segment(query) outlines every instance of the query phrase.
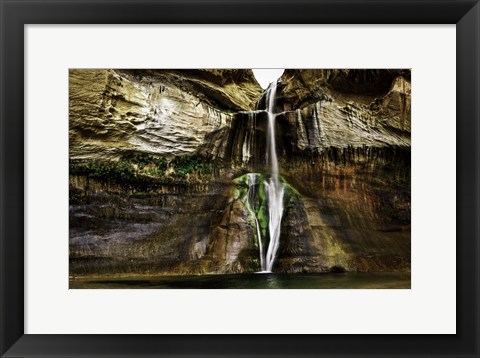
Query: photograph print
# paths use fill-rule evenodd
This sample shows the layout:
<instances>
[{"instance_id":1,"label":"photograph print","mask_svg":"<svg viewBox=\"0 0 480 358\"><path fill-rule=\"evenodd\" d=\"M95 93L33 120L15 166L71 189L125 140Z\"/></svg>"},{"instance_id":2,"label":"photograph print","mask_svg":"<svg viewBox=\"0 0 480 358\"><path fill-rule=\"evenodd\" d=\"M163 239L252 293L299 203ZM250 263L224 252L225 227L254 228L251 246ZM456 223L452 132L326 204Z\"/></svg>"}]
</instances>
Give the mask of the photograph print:
<instances>
[{"instance_id":1,"label":"photograph print","mask_svg":"<svg viewBox=\"0 0 480 358\"><path fill-rule=\"evenodd\" d=\"M411 282L411 69L75 69L69 71L69 288L77 289L410 289Z\"/></svg>"}]
</instances>

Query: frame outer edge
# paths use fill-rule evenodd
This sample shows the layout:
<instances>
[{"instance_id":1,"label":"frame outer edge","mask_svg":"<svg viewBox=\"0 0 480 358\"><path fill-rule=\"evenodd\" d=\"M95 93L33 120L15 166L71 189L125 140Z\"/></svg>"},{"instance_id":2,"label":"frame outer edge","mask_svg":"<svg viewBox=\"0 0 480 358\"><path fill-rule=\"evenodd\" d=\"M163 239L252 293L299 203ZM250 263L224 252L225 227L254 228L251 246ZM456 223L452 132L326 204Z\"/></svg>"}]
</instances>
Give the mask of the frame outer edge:
<instances>
[{"instance_id":1,"label":"frame outer edge","mask_svg":"<svg viewBox=\"0 0 480 358\"><path fill-rule=\"evenodd\" d=\"M480 167L480 108L479 104L480 92L480 3L478 2L457 24L457 139L457 235L460 239L457 243L457 334L461 334L462 340L465 345L470 344L470 351L461 353L469 357L479 357L480 335L480 313L479 309L480 291ZM465 245L466 240L471 240L471 246ZM473 296L469 291L473 286ZM458 203L460 197L462 202Z\"/></svg>"},{"instance_id":2,"label":"frame outer edge","mask_svg":"<svg viewBox=\"0 0 480 358\"><path fill-rule=\"evenodd\" d=\"M23 179L19 184L16 176L24 175L23 163L15 164L15 154L23 159L23 134L19 137L17 132L6 134L4 129L11 123L23 119L23 106L17 104L18 96L23 97L23 74L14 71L6 72L11 68L19 68L14 63L17 57L23 58L23 17L14 3L0 0L1 28L2 32L0 67L1 80L0 89L0 98L2 102L0 117L0 136L1 140L0 151L0 246L1 273L0 312L1 317L0 352L1 357L17 356L51 355L48 349L48 344L29 345L28 335L23 335L23 299L24 287L16 279L23 278L23 259L20 265L16 260L19 248L23 250L23 240L10 250L15 240L6 241L7 235L12 235L23 229L23 217L12 220L23 208ZM476 287L474 292L476 296L469 299L474 303L466 313L471 319L474 328L468 337L476 339L473 352L457 352L456 356L479 357L479 311L478 307L479 289L479 262L480 258L478 238L479 230L478 221L480 193L478 180L480 176L479 160L480 156L479 138L480 134L478 96L479 98L479 49L480 6L477 0L474 6L459 23L457 34L463 20L473 25L476 30L467 41L470 50L461 54L472 57L468 62L476 72L465 80L471 85L472 93L463 93L464 99L457 94L457 105L466 104L466 116L474 114L474 128L462 128L472 142L460 139L456 145L462 144L460 154L467 154L467 162L462 162L471 166L469 180L457 173L457 192L464 198L470 198L467 206L471 211L464 212L466 218L457 221L461 222L466 221L472 231L466 234L474 234L475 250L466 253L472 268ZM462 299L468 293L467 286L473 282L467 282L462 287ZM459 183L470 185L462 190L458 188ZM22 138L22 141L14 143L17 138ZM4 91L8 84L9 92ZM26 2L19 1L24 7ZM32 3L40 4L40 0ZM4 169L9 169L8 175ZM7 276L6 271L7 266L9 271ZM37 349L34 354L31 349ZM17 311L20 306L22 312ZM9 208L8 217L6 209ZM475 49L473 55L471 49ZM37 19L37 23L42 21Z\"/></svg>"},{"instance_id":3,"label":"frame outer edge","mask_svg":"<svg viewBox=\"0 0 480 358\"><path fill-rule=\"evenodd\" d=\"M5 280L6 265L5 264L4 231L4 202L1 198L4 198L4 151L3 147L5 130L4 129L4 106L2 105L4 102L4 82L0 80L0 312L0 317L5 317L6 307L4 296L4 292L6 292L7 286ZM0 1L0 31L1 35L0 42L0 78L4 78L5 34L4 16L5 17L4 3ZM7 325L5 320L0 320L0 356L5 352L8 346L6 336Z\"/></svg>"},{"instance_id":4,"label":"frame outer edge","mask_svg":"<svg viewBox=\"0 0 480 358\"><path fill-rule=\"evenodd\" d=\"M0 180L0 217L1 229L0 233L1 287L0 297L1 301L0 310L1 321L0 344L0 356L24 335L24 164L24 123L23 106L24 66L18 64L19 59L23 65L24 53L24 26L22 20L22 12L16 11L15 4L7 1L1 0L0 4L2 29L1 40L1 107L0 128L1 148L0 159L1 163Z\"/></svg>"}]
</instances>

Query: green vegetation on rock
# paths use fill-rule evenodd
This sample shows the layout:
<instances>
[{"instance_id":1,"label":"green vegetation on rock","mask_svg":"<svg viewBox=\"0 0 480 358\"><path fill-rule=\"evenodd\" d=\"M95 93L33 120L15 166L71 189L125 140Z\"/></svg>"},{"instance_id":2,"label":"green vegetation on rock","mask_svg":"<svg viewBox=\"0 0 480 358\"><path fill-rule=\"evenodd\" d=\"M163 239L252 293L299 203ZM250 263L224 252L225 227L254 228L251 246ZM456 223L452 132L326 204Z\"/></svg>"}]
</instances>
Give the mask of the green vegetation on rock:
<instances>
[{"instance_id":1,"label":"green vegetation on rock","mask_svg":"<svg viewBox=\"0 0 480 358\"><path fill-rule=\"evenodd\" d=\"M184 176L187 174L194 173L209 174L213 173L213 167L211 163L207 161L203 158L196 156L182 156L180 157L176 157L169 163L177 175Z\"/></svg>"},{"instance_id":2,"label":"green vegetation on rock","mask_svg":"<svg viewBox=\"0 0 480 358\"><path fill-rule=\"evenodd\" d=\"M85 176L103 183L114 184L118 185L126 189L134 189L144 191L155 190L158 185L169 184L183 184L187 185L191 182L197 182L202 175L208 175L213 173L215 168L214 164L199 156L183 156L170 159L160 156L151 156L147 154L139 153L125 155L117 161L107 160L70 161L69 170L69 175Z\"/></svg>"},{"instance_id":3,"label":"green vegetation on rock","mask_svg":"<svg viewBox=\"0 0 480 358\"><path fill-rule=\"evenodd\" d=\"M269 232L268 228L269 224L268 199L267 199L265 187L265 181L269 175L263 174L257 174L257 178L255 196L251 199L253 203L250 202L248 195L249 191L248 174L241 175L233 180L237 187L236 189L235 198L239 198L243 203L248 211L249 224L254 228L255 235L257 236L255 217L257 219L264 245L268 238ZM282 177L280 177L280 181L285 185L284 202L284 207L287 211L289 202L293 196L300 197L300 193L294 188ZM254 245L258 246L257 241Z\"/></svg>"}]
</instances>

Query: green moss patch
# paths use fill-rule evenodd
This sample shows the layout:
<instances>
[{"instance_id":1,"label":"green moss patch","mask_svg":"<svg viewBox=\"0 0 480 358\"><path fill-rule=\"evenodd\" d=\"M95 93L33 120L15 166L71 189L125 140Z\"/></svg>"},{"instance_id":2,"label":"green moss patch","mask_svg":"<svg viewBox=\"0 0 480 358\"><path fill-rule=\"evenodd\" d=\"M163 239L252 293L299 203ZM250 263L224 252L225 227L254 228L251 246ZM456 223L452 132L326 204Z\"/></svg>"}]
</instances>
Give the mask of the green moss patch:
<instances>
[{"instance_id":1,"label":"green moss patch","mask_svg":"<svg viewBox=\"0 0 480 358\"><path fill-rule=\"evenodd\" d=\"M236 185L236 189L235 198L241 199L248 211L249 224L254 228L255 235L257 235L255 217L257 220L259 225L263 243L265 248L265 242L268 242L268 238L269 232L268 228L269 222L268 201L266 195L265 181L269 176L266 174L257 174L254 197L249 196L249 189L248 174L245 174L232 180ZM284 215L292 196L300 196L299 192L294 188L282 177L280 177L280 181L285 185L284 194Z\"/></svg>"},{"instance_id":2,"label":"green moss patch","mask_svg":"<svg viewBox=\"0 0 480 358\"><path fill-rule=\"evenodd\" d=\"M198 182L204 176L208 177L213 174L216 167L215 164L202 157L196 156L187 156L175 157L170 159L162 156L155 156L142 153L126 154L117 161L111 160L70 161L69 170L69 175L74 175L85 176L103 183L119 185L125 189L133 189L147 192L153 190L162 185L174 184L179 185L187 185L191 182Z\"/></svg>"}]
</instances>

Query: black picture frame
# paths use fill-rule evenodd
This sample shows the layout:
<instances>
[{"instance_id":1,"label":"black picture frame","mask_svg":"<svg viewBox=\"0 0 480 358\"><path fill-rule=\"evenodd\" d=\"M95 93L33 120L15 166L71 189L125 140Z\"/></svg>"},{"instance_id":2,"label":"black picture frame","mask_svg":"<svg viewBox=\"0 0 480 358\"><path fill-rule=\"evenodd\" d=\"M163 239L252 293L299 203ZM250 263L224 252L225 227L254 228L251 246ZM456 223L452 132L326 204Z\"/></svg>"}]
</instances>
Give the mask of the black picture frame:
<instances>
[{"instance_id":1,"label":"black picture frame","mask_svg":"<svg viewBox=\"0 0 480 358\"><path fill-rule=\"evenodd\" d=\"M0 131L1 139L0 216L1 224L0 253L1 257L0 356L8 357L169 356L196 357L280 357L307 356L330 357L479 357L479 261L479 159L480 7L478 0L393 0L341 0L282 0L278 1L260 0L176 0L105 0L101 1L79 0L0 0L1 24L1 112ZM145 24L159 23L226 24L435 24L456 24L457 55L456 137L457 181L457 214L456 219L457 247L456 268L457 290L457 334L451 335L120 335L25 335L24 329L24 144L24 24L122 24L126 23Z\"/></svg>"}]
</instances>

